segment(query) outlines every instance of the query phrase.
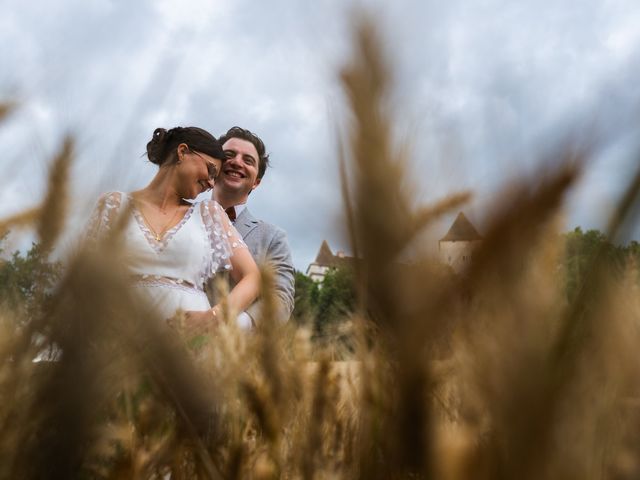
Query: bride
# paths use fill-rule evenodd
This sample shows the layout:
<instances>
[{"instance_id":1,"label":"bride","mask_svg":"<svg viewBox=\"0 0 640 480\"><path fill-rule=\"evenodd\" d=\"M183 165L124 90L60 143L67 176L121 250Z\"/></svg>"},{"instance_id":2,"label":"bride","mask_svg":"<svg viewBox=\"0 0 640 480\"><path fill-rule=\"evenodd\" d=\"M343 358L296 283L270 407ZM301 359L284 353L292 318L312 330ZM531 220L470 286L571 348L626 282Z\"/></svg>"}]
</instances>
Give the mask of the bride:
<instances>
[{"instance_id":1,"label":"bride","mask_svg":"<svg viewBox=\"0 0 640 480\"><path fill-rule=\"evenodd\" d=\"M212 308L204 291L204 284L220 270L226 269L237 283L228 296L229 311L243 312L258 295L260 278L258 268L242 239L219 204L212 200L194 203L188 201L212 187L225 159L221 146L211 134L197 127L177 127L167 130L158 127L146 147L149 161L160 166L157 174L145 188L130 193L112 192L102 195L89 223L88 238L94 242L117 222L121 213L131 216L124 229L125 261L132 275L133 285L154 304L160 314L169 320L179 310L185 311L185 327L192 329L214 326L219 312L219 305Z\"/></svg>"}]
</instances>

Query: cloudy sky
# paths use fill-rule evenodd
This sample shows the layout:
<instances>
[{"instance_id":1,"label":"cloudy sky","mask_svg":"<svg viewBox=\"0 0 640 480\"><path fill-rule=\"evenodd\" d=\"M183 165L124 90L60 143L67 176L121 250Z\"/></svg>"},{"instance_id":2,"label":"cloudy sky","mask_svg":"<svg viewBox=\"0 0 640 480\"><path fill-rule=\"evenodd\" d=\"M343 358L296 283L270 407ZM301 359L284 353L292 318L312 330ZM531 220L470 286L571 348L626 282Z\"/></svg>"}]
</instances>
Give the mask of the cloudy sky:
<instances>
[{"instance_id":1,"label":"cloudy sky","mask_svg":"<svg viewBox=\"0 0 640 480\"><path fill-rule=\"evenodd\" d=\"M107 190L133 190L146 185L156 169L141 155L153 129L160 126L198 125L218 135L234 124L244 126L261 135L271 153L273 167L249 200L254 214L287 230L297 269L305 270L325 237L334 249L348 247L342 233L334 131L343 103L336 72L349 56L351 15L357 2L342 0L295 1L147 0L66 0L30 2L7 0L0 18L0 96L19 100L20 107L1 127L0 217L36 204L42 195L48 162L66 132L78 138L78 157L73 170L74 211L71 230L83 224L99 192ZM507 179L536 170L542 155L566 135L604 138L583 180L571 198L567 226L602 227L608 210L637 162L640 91L640 3L635 0L454 0L446 1L357 1L375 14L396 79L393 105L399 128L412 142L414 154L411 166L421 202L432 201L452 191L471 188L476 198L466 211L481 223L482 210Z\"/></svg>"}]
</instances>

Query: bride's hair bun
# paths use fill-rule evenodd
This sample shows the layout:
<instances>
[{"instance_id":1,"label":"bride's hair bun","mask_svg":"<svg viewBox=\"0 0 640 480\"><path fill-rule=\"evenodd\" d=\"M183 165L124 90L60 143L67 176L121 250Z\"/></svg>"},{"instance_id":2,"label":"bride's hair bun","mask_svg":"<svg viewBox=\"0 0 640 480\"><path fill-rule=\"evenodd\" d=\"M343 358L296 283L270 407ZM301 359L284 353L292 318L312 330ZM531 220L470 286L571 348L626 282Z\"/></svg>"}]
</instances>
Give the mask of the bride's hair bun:
<instances>
[{"instance_id":1,"label":"bride's hair bun","mask_svg":"<svg viewBox=\"0 0 640 480\"><path fill-rule=\"evenodd\" d=\"M156 128L153 133L152 138L147 144L147 154L150 161L157 165L161 165L165 159L165 153L169 132L163 128Z\"/></svg>"},{"instance_id":2,"label":"bride's hair bun","mask_svg":"<svg viewBox=\"0 0 640 480\"><path fill-rule=\"evenodd\" d=\"M150 161L159 166L177 161L177 155L175 149L182 143L186 144L193 151L204 153L218 159L224 159L224 154L220 145L216 139L207 131L197 127L175 127L168 130L161 128L156 128L153 133L151 140L147 143L147 154Z\"/></svg>"}]
</instances>

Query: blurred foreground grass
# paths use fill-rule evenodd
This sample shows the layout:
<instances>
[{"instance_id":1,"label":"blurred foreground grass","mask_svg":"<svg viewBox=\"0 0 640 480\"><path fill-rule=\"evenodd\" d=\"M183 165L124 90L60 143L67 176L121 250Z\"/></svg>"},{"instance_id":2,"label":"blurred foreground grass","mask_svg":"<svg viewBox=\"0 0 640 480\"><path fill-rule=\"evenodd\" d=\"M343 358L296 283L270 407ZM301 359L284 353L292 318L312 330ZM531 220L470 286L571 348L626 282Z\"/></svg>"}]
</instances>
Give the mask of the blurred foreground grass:
<instances>
[{"instance_id":1,"label":"blurred foreground grass","mask_svg":"<svg viewBox=\"0 0 640 480\"><path fill-rule=\"evenodd\" d=\"M597 251L583 268L586 276L568 301L564 292L563 273L556 269L564 246L557 241L565 199L591 151L562 148L556 152L556 169L506 186L500 204L487 215L492 220L465 276L446 276L431 260L418 257L410 268L397 260L440 215L456 209L468 199L467 193L455 194L434 205L414 210L406 179L406 158L398 158L387 100L392 80L372 25L364 19L358 26L353 61L341 72L352 115L342 160L343 191L353 249L361 260L356 265L357 308L349 323L350 361L333 362L331 352L312 343L307 329L275 324L268 311L254 334L240 333L232 323L223 325L211 340L195 350L163 329L162 324L127 288L127 274L119 266L118 230L102 245L99 255L80 249L66 261L61 281L35 288L29 308L6 301L0 313L0 478L21 478L341 478L542 479L637 478L640 472L637 436L640 406L638 348L640 303L637 266L630 262L621 277L612 275ZM48 193L42 207L0 222L0 231L35 223L43 256L53 247L64 226L68 169L73 157L73 143L69 138L52 164ZM623 192L607 233L610 239L629 224L640 191L638 175ZM59 349L57 361L34 363L33 359L54 343ZM265 290L269 299L269 274L265 275Z\"/></svg>"}]
</instances>

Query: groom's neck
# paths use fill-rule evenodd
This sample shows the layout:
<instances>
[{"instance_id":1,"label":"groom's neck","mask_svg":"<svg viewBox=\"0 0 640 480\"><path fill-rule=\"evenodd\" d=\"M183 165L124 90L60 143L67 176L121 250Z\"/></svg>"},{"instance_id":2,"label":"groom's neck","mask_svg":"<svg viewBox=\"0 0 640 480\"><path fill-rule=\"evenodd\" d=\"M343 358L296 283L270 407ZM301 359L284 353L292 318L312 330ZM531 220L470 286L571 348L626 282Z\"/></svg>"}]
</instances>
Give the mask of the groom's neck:
<instances>
[{"instance_id":1,"label":"groom's neck","mask_svg":"<svg viewBox=\"0 0 640 480\"><path fill-rule=\"evenodd\" d=\"M219 191L216 190L214 186L212 198L218 203L225 209L242 203L246 203L246 198L226 195Z\"/></svg>"}]
</instances>

